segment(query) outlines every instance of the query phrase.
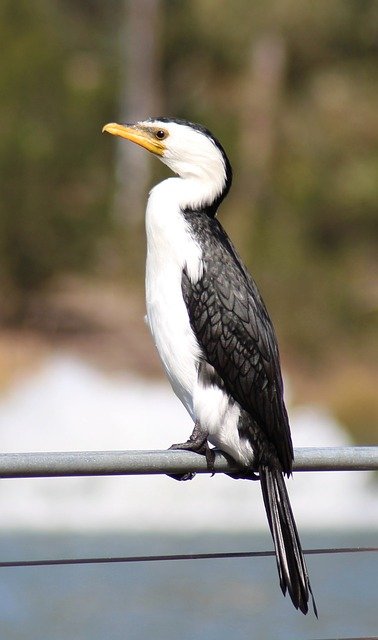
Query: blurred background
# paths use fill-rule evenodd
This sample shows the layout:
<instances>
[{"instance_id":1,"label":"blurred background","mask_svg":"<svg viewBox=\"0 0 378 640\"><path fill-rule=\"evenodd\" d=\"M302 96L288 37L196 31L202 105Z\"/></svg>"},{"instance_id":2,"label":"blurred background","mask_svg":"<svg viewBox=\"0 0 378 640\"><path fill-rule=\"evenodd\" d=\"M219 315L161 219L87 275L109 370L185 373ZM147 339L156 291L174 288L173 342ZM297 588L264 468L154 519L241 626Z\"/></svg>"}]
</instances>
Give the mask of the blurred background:
<instances>
[{"instance_id":1,"label":"blurred background","mask_svg":"<svg viewBox=\"0 0 378 640\"><path fill-rule=\"evenodd\" d=\"M372 0L304 3L300 0L106 0L2 0L0 7L0 319L0 438L2 451L163 448L191 432L190 421L161 376L160 366L144 322L144 208L149 188L167 174L163 166L137 147L101 134L105 122L139 120L152 115L166 115L203 123L223 142L234 169L234 185L218 215L258 283L274 321L280 344L295 446L377 444L378 405L377 317L378 85L377 79L378 5ZM83 531L92 531L92 548L128 553L141 543L139 535L124 537L132 529L161 533L147 540L142 554L166 540L162 531L176 532L168 548L178 551L184 532L205 540L210 531L228 532L224 547L235 545L239 532L264 530L263 548L270 546L258 488L221 478L200 478L184 487L166 478L2 481L0 492L5 557L67 553L88 548ZM45 603L47 570L35 575L35 606L25 613L25 595L30 589L30 571L0 585L6 638L83 638L122 637L127 624L129 638L174 638L178 624L172 613L156 628L156 610L151 613L151 629L138 626L147 610L138 604L118 619L120 602L102 628L96 607L87 603L104 600L102 592L92 593L92 574L80 574L81 593L74 574L55 573L56 608L64 601L69 615L53 618ZM251 625L247 612L256 607L252 624L260 623L259 637L315 637L314 633L373 634L374 625L367 587L346 621L346 599L352 598L347 577L340 584L327 584L320 561L310 568L318 575L316 590L324 628L300 619L280 597L274 565L265 590L236 600L222 631L232 626L234 639L244 638ZM378 509L376 483L372 474L298 474L293 485L293 503L300 530L306 528L317 546L321 530L348 531L356 544L377 532ZM202 623L182 638L221 638L221 628ZM176 609L181 618L192 600L199 573L197 568ZM198 612L204 603L220 620L225 612L212 607L206 597L195 603ZM99 582L119 595L120 582L109 584L102 573ZM362 564L334 570L357 576ZM155 600L162 587L155 574L157 588L146 600ZM212 537L201 550L217 550ZM335 538L323 533L323 543L335 544ZM77 597L86 603L77 611ZM125 581L124 568L116 574Z\"/></svg>"}]
</instances>

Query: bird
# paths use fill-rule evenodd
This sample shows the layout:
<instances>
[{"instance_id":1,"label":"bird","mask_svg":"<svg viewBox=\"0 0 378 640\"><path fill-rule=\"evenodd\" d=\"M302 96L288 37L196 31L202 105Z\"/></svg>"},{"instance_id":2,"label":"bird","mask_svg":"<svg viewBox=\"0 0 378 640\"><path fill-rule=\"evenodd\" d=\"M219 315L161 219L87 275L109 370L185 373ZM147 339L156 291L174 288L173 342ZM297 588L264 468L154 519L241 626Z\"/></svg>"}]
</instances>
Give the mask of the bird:
<instances>
[{"instance_id":1,"label":"bird","mask_svg":"<svg viewBox=\"0 0 378 640\"><path fill-rule=\"evenodd\" d=\"M214 447L229 455L241 468L233 477L259 480L268 522L274 545L280 586L284 595L288 593L296 609L307 615L310 600L316 617L317 610L301 545L284 478L291 475L294 456L289 421L284 399L284 390L277 339L271 319L256 284L216 216L219 206L227 195L232 184L232 168L225 151L218 139L205 126L176 118L152 117L142 121L124 124L107 123L102 131L130 141L149 151L171 169L174 174L153 187L148 197L145 219L147 243L146 274L145 280L147 320L164 369L174 391L194 421L194 430L186 442L174 444L171 448L192 450L205 455L209 469L213 469ZM183 474L182 479L190 479L194 474Z\"/></svg>"}]
</instances>

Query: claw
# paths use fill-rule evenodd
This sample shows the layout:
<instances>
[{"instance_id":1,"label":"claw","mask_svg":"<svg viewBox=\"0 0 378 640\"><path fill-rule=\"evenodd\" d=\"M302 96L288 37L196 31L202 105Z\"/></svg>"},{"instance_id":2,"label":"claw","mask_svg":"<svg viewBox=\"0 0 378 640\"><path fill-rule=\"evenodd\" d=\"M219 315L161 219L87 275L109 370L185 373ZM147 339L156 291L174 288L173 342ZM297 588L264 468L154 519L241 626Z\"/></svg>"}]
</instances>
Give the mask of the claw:
<instances>
[{"instance_id":1,"label":"claw","mask_svg":"<svg viewBox=\"0 0 378 640\"><path fill-rule=\"evenodd\" d=\"M210 448L207 442L206 441L206 446L205 453L207 465L208 470L211 471L211 476L212 478L215 474L215 470L214 466L215 460L215 454L214 450Z\"/></svg>"}]
</instances>

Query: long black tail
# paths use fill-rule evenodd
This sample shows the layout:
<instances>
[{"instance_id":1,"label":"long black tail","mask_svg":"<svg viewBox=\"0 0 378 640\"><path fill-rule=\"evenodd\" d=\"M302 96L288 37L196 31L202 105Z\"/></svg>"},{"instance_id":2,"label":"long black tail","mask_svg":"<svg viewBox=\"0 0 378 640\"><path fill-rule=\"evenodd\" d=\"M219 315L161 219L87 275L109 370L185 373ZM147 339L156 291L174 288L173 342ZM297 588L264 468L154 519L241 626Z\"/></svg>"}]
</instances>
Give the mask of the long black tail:
<instances>
[{"instance_id":1,"label":"long black tail","mask_svg":"<svg viewBox=\"0 0 378 640\"><path fill-rule=\"evenodd\" d=\"M282 471L278 469L272 469L262 465L259 469L261 486L265 507L274 544L281 589L284 595L288 592L295 607L307 615L308 610L308 603L311 595L312 603L315 615L317 616L317 610L309 580L308 573L299 538Z\"/></svg>"}]
</instances>

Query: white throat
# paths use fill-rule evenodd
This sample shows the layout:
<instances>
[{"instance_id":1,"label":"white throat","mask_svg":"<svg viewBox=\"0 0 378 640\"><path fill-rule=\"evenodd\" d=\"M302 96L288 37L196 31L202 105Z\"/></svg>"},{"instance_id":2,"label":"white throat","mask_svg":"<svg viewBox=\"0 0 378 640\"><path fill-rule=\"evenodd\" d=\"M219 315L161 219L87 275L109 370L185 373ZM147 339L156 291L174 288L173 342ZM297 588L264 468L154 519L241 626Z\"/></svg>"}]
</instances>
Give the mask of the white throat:
<instances>
[{"instance_id":1,"label":"white throat","mask_svg":"<svg viewBox=\"0 0 378 640\"><path fill-rule=\"evenodd\" d=\"M220 157L216 157L214 161L209 163L205 166L180 163L180 167L177 167L177 163L171 163L163 157L163 162L172 168L179 176L178 178L171 178L159 184L156 188L162 187L164 183L164 189L169 189L169 192L177 198L177 202L181 209L191 208L194 209L201 209L210 205L217 199L224 189L226 181L226 173L224 163Z\"/></svg>"}]
</instances>

